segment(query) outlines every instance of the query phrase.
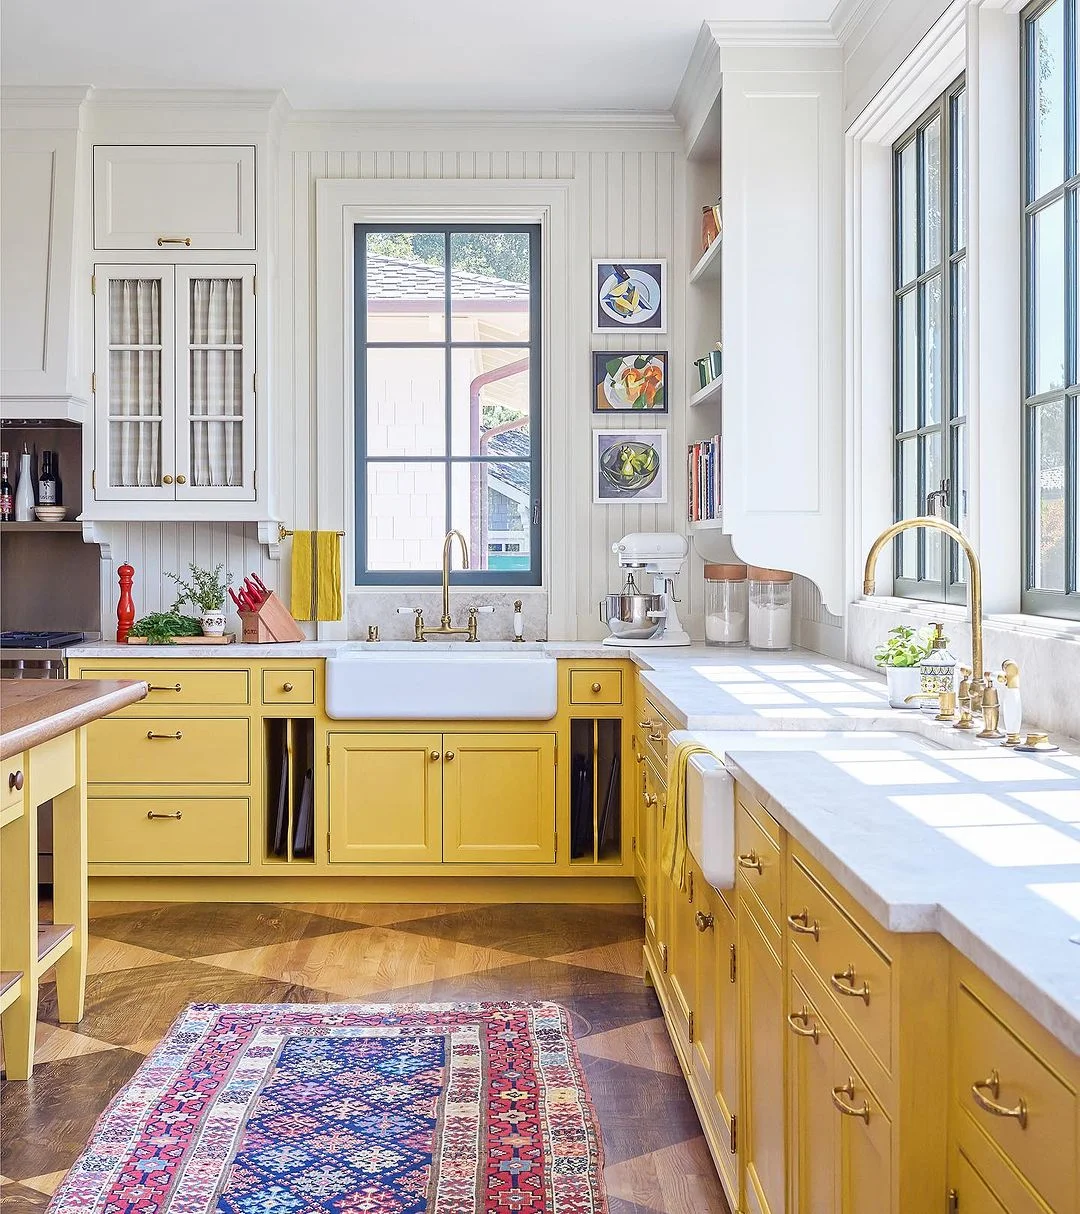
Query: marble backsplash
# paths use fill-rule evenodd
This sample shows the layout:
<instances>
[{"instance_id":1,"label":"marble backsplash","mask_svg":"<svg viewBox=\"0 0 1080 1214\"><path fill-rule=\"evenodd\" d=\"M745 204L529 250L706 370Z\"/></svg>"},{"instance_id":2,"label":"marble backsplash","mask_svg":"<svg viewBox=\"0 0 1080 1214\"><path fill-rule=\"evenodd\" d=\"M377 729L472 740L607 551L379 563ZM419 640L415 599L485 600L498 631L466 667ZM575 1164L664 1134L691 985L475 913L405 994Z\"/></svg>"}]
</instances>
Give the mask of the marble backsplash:
<instances>
[{"instance_id":1,"label":"marble backsplash","mask_svg":"<svg viewBox=\"0 0 1080 1214\"><path fill-rule=\"evenodd\" d=\"M352 640L367 640L369 626L378 625L380 640L412 640L414 633L414 618L411 608L422 607L425 625L438 626L442 610L441 588L426 587L418 590L395 589L384 591L366 589L348 594L348 637ZM455 628L466 626L469 606L495 606L495 614L481 614L478 618L478 639L490 641L513 639L514 601L521 599L525 640L548 640L548 597L546 591L533 587L489 590L483 586L451 589L451 614ZM397 614L400 607L410 608L408 614Z\"/></svg>"}]
</instances>

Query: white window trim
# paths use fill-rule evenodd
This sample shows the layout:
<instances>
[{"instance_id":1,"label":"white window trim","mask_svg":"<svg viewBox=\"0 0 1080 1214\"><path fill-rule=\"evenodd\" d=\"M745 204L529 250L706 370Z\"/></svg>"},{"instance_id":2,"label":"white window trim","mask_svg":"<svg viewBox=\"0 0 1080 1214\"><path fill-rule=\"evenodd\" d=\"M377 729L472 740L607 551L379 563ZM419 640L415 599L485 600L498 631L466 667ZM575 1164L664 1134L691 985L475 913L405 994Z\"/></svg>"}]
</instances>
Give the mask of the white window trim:
<instances>
[{"instance_id":1,"label":"white window trim","mask_svg":"<svg viewBox=\"0 0 1080 1214\"><path fill-rule=\"evenodd\" d=\"M446 222L541 223L542 349L543 482L540 490L544 513L541 586L548 591L548 635L572 635L575 619L573 592L576 582L574 545L552 542L552 537L572 534L569 462L549 458L551 435L567 432L566 411L575 398L569 373L570 359L552 359L551 351L570 349L572 263L569 182L522 180L506 181L320 179L316 183L316 446L318 470L314 527L354 531L353 405L353 227L359 223L437 223ZM354 546L347 540L343 555L343 577L350 594L385 593L386 587L354 588ZM347 621L319 626L319 639L338 639L347 636Z\"/></svg>"}]
</instances>

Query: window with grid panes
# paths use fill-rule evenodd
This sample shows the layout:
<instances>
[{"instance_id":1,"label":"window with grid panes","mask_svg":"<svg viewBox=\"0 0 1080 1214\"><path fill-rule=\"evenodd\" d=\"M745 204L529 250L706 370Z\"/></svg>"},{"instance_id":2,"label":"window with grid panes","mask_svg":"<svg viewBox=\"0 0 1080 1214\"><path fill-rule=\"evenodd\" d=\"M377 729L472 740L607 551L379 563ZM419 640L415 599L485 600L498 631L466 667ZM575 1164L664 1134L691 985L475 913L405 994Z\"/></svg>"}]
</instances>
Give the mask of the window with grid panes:
<instances>
[{"instance_id":1,"label":"window with grid panes","mask_svg":"<svg viewBox=\"0 0 1080 1214\"><path fill-rule=\"evenodd\" d=\"M968 480L967 472L966 331L967 292L966 225L966 93L963 78L952 84L894 145L894 500L896 520L933 513L966 531ZM923 529L906 531L895 541L895 594L938 601L965 602L964 563L956 544L937 532Z\"/></svg>"},{"instance_id":2,"label":"window with grid panes","mask_svg":"<svg viewBox=\"0 0 1080 1214\"><path fill-rule=\"evenodd\" d=\"M454 584L540 584L540 225L358 225L355 230L356 584L407 585L439 583L444 535L453 527L469 542L470 570L452 572Z\"/></svg>"},{"instance_id":3,"label":"window with grid panes","mask_svg":"<svg viewBox=\"0 0 1080 1214\"><path fill-rule=\"evenodd\" d=\"M1052 616L1080 618L1077 440L1080 383L1078 319L1078 200L1080 180L1077 145L1077 0L1041 0L1022 11L1022 57L1024 221L1023 515L1024 529L1023 603L1025 611Z\"/></svg>"}]
</instances>

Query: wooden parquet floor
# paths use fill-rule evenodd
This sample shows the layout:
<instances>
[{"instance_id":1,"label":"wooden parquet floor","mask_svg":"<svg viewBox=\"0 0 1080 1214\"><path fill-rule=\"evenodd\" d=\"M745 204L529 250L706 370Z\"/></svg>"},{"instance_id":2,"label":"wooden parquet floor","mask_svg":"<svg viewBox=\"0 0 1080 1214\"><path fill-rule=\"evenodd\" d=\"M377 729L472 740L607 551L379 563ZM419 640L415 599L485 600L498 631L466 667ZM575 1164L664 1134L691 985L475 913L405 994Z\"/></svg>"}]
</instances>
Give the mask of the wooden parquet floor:
<instances>
[{"instance_id":1,"label":"wooden parquet floor","mask_svg":"<svg viewBox=\"0 0 1080 1214\"><path fill-rule=\"evenodd\" d=\"M609 907L309 904L305 905L92 903L86 1015L80 1025L59 1027L52 986L41 989L36 1070L28 1082L3 1082L0 1092L0 1209L6 1214L44 1210L65 1172L82 1149L99 1114L189 1002L441 1001L492 998L555 999L569 1010L603 1135L611 1214L730 1214L653 992L642 980L642 924L638 907Z\"/></svg>"}]
</instances>

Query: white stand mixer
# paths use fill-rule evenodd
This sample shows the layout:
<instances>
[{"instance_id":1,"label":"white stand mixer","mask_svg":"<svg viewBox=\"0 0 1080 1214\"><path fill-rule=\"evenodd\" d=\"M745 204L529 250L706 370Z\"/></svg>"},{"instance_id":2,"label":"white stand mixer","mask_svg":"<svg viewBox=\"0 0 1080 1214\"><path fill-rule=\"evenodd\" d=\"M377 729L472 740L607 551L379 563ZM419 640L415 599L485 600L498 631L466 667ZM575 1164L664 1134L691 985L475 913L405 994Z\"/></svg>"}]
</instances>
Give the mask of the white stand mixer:
<instances>
[{"instance_id":1,"label":"white stand mixer","mask_svg":"<svg viewBox=\"0 0 1080 1214\"><path fill-rule=\"evenodd\" d=\"M678 533L630 533L611 546L620 567L628 571L626 584L621 592L606 596L601 603L601 619L611 632L603 644L622 647L666 647L691 645L691 639L682 626L675 607L674 584L686 560L688 549L686 538ZM638 589L633 575L639 570L652 575L653 591L650 595Z\"/></svg>"}]
</instances>

